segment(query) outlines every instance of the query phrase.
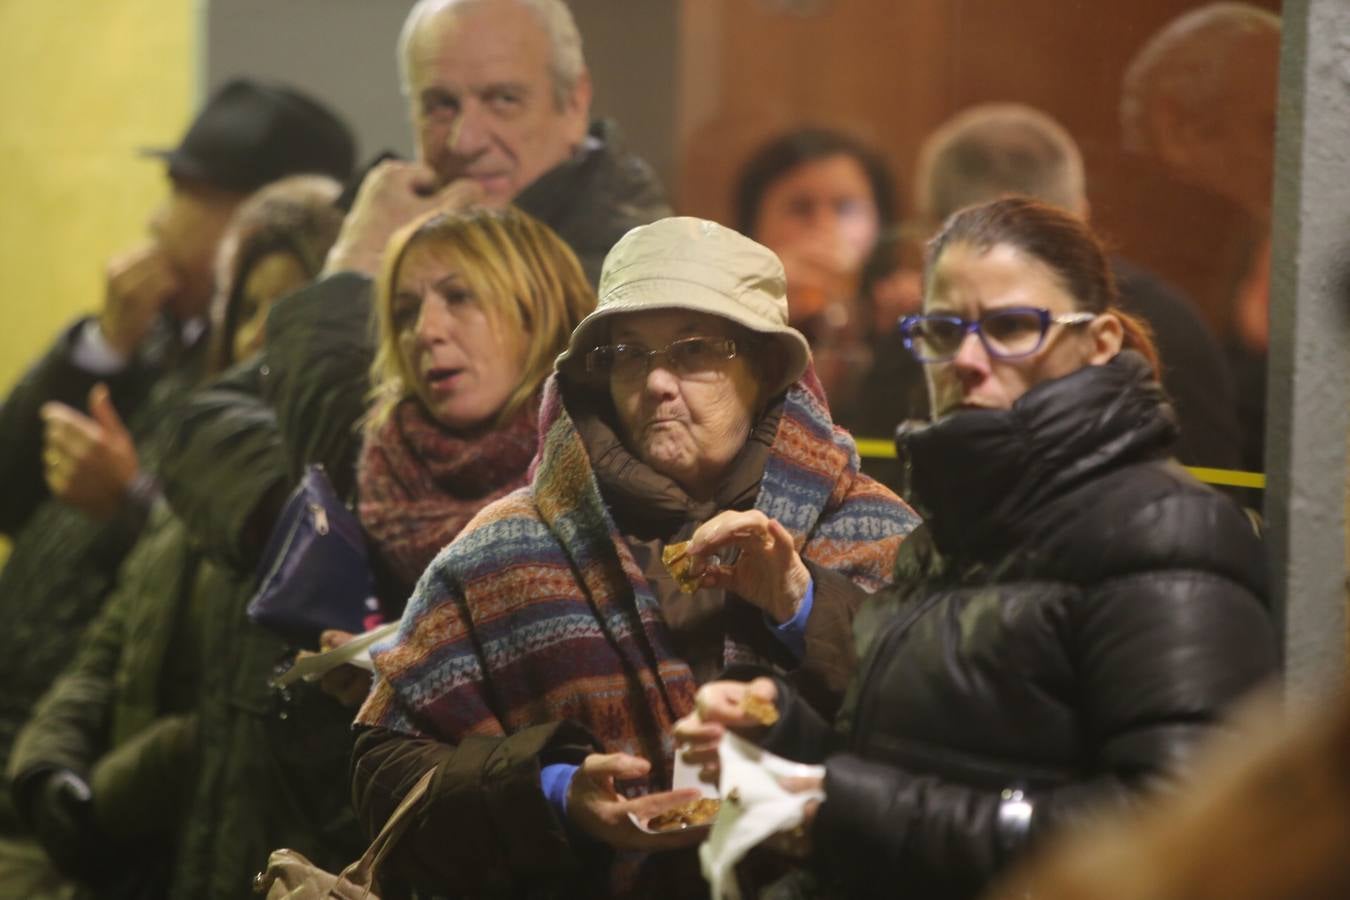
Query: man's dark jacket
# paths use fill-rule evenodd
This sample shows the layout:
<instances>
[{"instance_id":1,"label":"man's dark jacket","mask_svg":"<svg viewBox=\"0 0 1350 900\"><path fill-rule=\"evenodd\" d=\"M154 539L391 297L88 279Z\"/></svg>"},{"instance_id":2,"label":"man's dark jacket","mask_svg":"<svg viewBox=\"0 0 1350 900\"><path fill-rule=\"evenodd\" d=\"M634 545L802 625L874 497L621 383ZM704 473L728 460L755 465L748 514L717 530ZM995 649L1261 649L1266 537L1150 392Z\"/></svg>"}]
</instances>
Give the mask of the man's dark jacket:
<instances>
[{"instance_id":1,"label":"man's dark jacket","mask_svg":"<svg viewBox=\"0 0 1350 900\"><path fill-rule=\"evenodd\" d=\"M206 738L198 712L206 659L222 650L220 638L252 592L257 549L267 530L257 511L274 505L285 478L276 426L271 410L239 389L256 392L257 369L245 367L184 403L161 460L168 502L157 501L148 525L118 573L117 586L77 645L74 657L44 695L15 742L8 770L18 810L29 819L45 774L70 769L92 786L92 822L87 834L71 838L82 845L61 858L101 858L83 874L103 887L117 881L139 885L135 896L156 896L173 878L171 866L178 843L198 830L218 828L220 821L189 816L200 771L218 764L233 751L227 743ZM236 798L257 789L242 779L232 790ZM236 840L242 840L256 828L238 830ZM176 895L207 896L196 890Z\"/></svg>"},{"instance_id":2,"label":"man's dark jacket","mask_svg":"<svg viewBox=\"0 0 1350 900\"><path fill-rule=\"evenodd\" d=\"M108 385L114 404L134 439L143 471L154 472L165 441L163 426L200 374L207 339L203 335L190 348L179 348L166 323L155 330L125 370L110 377L93 376L72 363L71 352L84 319L68 329L18 383L0 409L0 530L12 541L12 550L0 573L0 606L7 624L0 636L0 771L5 766L15 735L39 698L72 655L83 627L95 617L114 586L117 571L151 514L148 495L129 499L111 521L99 522L51 497L44 482L41 457L44 431L39 412L45 402L57 401L85 411L89 390L101 380ZM12 832L16 825L7 792L0 792L0 833Z\"/></svg>"},{"instance_id":3,"label":"man's dark jacket","mask_svg":"<svg viewBox=\"0 0 1350 900\"><path fill-rule=\"evenodd\" d=\"M646 224L672 214L662 188L649 165L623 147L618 129L611 123L602 120L592 126L587 140L573 158L543 175L516 197L514 204L552 228L576 254L592 284L598 283L604 257L623 234L635 226Z\"/></svg>"},{"instance_id":4,"label":"man's dark jacket","mask_svg":"<svg viewBox=\"0 0 1350 900\"><path fill-rule=\"evenodd\" d=\"M21 736L12 767L17 795L49 769L64 766L93 778L97 820L111 826L124 816L159 834L152 848L168 870L158 877L170 895L220 900L247 895L251 877L265 866L269 851L285 845L334 870L356 857L365 844L346 797L352 713L310 685L279 692L268 681L288 652L283 639L247 621L244 610L256 587L258 557L283 496L308 463L322 463L343 495L351 493L365 396L364 379L371 363L370 320L363 279L340 275L326 292L313 287L279 301L269 314L265 353L195 392L172 424L162 467L164 494L175 515L141 539L120 575L120 586L87 637L75 666L61 677ZM157 731L189 733L171 765L148 738ZM174 785L143 800L139 812L128 802L157 770L160 785ZM116 781L99 775L120 759L128 777ZM111 783L123 803L100 797Z\"/></svg>"}]
</instances>

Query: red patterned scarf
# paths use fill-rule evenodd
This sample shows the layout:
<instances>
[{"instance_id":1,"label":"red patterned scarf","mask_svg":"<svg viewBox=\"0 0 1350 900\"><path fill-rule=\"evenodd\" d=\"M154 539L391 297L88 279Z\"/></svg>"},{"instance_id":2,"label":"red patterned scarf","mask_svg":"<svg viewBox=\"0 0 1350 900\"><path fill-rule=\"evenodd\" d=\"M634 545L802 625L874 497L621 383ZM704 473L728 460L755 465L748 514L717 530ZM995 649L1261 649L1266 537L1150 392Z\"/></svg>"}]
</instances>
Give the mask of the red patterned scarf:
<instances>
[{"instance_id":1,"label":"red patterned scarf","mask_svg":"<svg viewBox=\"0 0 1350 900\"><path fill-rule=\"evenodd\" d=\"M436 554L453 539L482 507L526 483L526 472L538 446L537 421L539 402L537 395L505 426L468 437L458 435L436 422L415 397L401 401L385 423L367 438L360 460L358 477L359 518L377 551L409 591Z\"/></svg>"}]
</instances>

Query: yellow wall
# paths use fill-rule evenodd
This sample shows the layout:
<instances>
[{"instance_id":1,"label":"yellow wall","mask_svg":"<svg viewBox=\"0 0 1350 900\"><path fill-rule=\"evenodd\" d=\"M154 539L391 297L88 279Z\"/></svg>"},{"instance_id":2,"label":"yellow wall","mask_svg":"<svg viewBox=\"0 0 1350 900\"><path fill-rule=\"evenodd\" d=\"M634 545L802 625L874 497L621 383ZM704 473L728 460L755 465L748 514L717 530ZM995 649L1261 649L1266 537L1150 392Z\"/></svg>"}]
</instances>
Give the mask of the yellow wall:
<instances>
[{"instance_id":1,"label":"yellow wall","mask_svg":"<svg viewBox=\"0 0 1350 900\"><path fill-rule=\"evenodd\" d=\"M38 0L0 0L0 237L0 393L6 393L25 368L73 314L94 310L100 301L104 260L143 234L145 220L166 191L161 164L136 156L137 147L173 144L181 134L194 102L196 3L191 0L79 0L67 3Z\"/></svg>"},{"instance_id":2,"label":"yellow wall","mask_svg":"<svg viewBox=\"0 0 1350 900\"><path fill-rule=\"evenodd\" d=\"M138 147L172 145L181 134L193 104L195 4L187 0L79 0L69 3L0 0L0 238L0 307L4 313L0 337L0 390L7 391L28 363L74 313L94 310L101 299L102 271L106 257L141 236L146 219L166 190L161 164L136 156Z\"/></svg>"}]
</instances>

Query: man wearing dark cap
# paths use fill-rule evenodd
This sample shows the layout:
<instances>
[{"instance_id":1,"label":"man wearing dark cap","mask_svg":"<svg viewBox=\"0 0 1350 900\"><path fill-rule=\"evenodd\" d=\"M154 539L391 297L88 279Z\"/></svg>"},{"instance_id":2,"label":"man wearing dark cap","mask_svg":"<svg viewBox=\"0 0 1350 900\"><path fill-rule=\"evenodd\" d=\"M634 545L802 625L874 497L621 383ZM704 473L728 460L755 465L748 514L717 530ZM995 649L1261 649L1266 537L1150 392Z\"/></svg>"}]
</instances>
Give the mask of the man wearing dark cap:
<instances>
[{"instance_id":1,"label":"man wearing dark cap","mask_svg":"<svg viewBox=\"0 0 1350 900\"><path fill-rule=\"evenodd\" d=\"M212 95L176 148L146 152L166 161L171 192L149 222L149 239L108 263L106 295L100 312L75 322L32 367L0 407L0 528L14 544L0 577L0 605L7 623L0 636L0 767L7 760L15 733L33 704L68 659L84 625L95 613L112 586L119 564L140 533L158 493L154 475L162 438L160 427L202 372L215 250L233 211L253 190L285 176L314 172L342 179L350 174L355 149L348 128L328 109L290 89L240 79L229 82ZM0 791L0 836L17 828L7 791Z\"/></svg>"}]
</instances>

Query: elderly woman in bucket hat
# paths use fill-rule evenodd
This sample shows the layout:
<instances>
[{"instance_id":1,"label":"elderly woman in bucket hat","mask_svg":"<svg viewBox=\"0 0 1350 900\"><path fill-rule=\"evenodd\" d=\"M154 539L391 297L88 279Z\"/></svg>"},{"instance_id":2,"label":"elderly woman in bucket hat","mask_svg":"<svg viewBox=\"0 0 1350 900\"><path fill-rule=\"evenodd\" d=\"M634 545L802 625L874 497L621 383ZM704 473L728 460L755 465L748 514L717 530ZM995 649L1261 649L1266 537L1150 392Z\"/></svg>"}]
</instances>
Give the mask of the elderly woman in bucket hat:
<instances>
[{"instance_id":1,"label":"elderly woman in bucket hat","mask_svg":"<svg viewBox=\"0 0 1350 900\"><path fill-rule=\"evenodd\" d=\"M850 667L852 605L838 602L884 583L900 543L918 521L909 506L861 473L851 437L833 427L801 334L788 326L782 266L770 251L729 229L699 219L671 218L630 231L605 259L598 308L578 325L546 388L540 416L541 446L530 485L487 507L429 567L409 603L396 639L374 651L377 684L359 716L353 790L359 812L373 831L428 768L438 767L420 819L391 858L394 868L422 888L441 893L681 896L705 893L691 853L650 854L690 843L690 836L647 834L632 821L689 800L688 792L672 790L672 724L692 710L697 686L724 669L748 665L786 677L827 711L837 704ZM689 539L692 576L678 581L661 560L667 547Z\"/></svg>"}]
</instances>

